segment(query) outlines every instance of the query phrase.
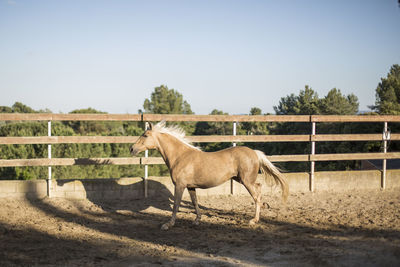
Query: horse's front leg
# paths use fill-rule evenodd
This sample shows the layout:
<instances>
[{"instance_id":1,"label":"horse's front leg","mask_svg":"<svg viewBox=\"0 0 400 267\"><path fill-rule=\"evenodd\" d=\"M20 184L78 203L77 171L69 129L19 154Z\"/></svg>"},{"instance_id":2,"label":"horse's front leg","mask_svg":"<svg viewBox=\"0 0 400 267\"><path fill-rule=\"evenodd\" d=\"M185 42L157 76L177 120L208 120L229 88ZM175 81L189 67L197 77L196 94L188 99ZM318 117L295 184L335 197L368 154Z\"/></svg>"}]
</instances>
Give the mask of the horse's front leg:
<instances>
[{"instance_id":1,"label":"horse's front leg","mask_svg":"<svg viewBox=\"0 0 400 267\"><path fill-rule=\"evenodd\" d=\"M176 217L177 212L178 212L182 197L185 187L177 184L175 186L175 192L174 196L175 198L174 203L172 216L170 220L171 221L169 221L161 226L161 230L167 230L172 227L175 223Z\"/></svg>"}]
</instances>

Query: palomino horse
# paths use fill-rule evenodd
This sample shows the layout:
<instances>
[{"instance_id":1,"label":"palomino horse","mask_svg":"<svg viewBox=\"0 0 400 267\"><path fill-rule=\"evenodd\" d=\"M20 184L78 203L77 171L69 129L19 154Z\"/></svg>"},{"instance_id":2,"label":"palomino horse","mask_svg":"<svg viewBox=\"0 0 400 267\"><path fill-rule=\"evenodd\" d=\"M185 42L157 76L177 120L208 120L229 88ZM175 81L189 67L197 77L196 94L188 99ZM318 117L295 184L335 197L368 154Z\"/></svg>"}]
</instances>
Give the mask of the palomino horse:
<instances>
[{"instance_id":1,"label":"palomino horse","mask_svg":"<svg viewBox=\"0 0 400 267\"><path fill-rule=\"evenodd\" d=\"M162 225L161 229L166 230L170 228L175 224L176 214L179 208L183 193L185 188L187 188L196 211L196 217L194 224L199 224L201 216L197 201L195 188L209 188L217 186L225 182L231 178L243 184L255 201L255 217L249 221L251 225L259 221L261 198L261 184L255 182L259 169L264 174L271 174L275 181L282 189L282 195L285 201L288 195L288 185L284 177L280 172L267 158L263 152L245 147L233 147L215 152L204 152L190 144L185 138L185 132L177 126L167 127L163 121L153 126L151 123L150 126L130 149L131 154L134 155L145 150L156 149L159 151L169 169L172 180L175 186L175 197L172 216L169 222Z\"/></svg>"}]
</instances>

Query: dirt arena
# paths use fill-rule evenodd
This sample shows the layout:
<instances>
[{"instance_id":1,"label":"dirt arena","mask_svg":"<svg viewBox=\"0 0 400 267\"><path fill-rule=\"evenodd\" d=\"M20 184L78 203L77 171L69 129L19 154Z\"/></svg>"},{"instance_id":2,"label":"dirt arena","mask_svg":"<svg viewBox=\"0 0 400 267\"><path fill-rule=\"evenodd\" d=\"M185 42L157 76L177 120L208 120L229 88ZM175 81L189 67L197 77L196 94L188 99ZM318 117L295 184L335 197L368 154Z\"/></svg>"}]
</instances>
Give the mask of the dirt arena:
<instances>
[{"instance_id":1,"label":"dirt arena","mask_svg":"<svg viewBox=\"0 0 400 267\"><path fill-rule=\"evenodd\" d=\"M198 198L203 211L202 224L193 227L192 221L195 217L192 207L186 199L174 228L166 232L160 230L161 224L167 221L171 214L172 199L168 196L124 202L120 201L101 201L53 199L33 200L0 199L0 266L156 266L160 265L175 266L294 266L400 266L400 189L337 193L320 192L291 194L286 205L282 205L278 195L264 196L261 223L251 227L247 223L253 214L253 202L249 196L219 196Z\"/></svg>"}]
</instances>

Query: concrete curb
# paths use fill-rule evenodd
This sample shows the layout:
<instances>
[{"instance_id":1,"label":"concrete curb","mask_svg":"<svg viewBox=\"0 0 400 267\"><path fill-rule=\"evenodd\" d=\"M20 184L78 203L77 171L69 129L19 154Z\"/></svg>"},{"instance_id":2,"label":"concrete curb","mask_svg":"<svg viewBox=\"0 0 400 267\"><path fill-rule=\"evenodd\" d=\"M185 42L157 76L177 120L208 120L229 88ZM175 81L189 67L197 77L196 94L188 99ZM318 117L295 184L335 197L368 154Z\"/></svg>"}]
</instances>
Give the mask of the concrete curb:
<instances>
[{"instance_id":1,"label":"concrete curb","mask_svg":"<svg viewBox=\"0 0 400 267\"><path fill-rule=\"evenodd\" d=\"M74 199L139 199L144 197L144 178L136 177L134 178L104 179L81 179L53 180L51 186L51 196L59 198ZM351 171L319 172L315 173L315 191L335 191L340 192L354 190L377 189L381 188L381 172L376 170L370 171ZM0 198L21 198L19 197L38 199L47 197L47 180L41 180L22 181L14 180L2 180L0 183ZM161 194L173 196L174 186L171 181L170 177L150 177L147 181L149 197ZM285 175L289 184L290 192L309 192L309 173L287 173ZM231 190L230 181L229 181L217 187L208 189L197 189L198 196L224 195L230 194ZM389 170L387 173L387 188L395 188L400 187L400 170ZM259 182L263 183L263 190L264 194L278 193L281 190L275 185L271 187L271 183L260 175ZM233 194L248 194L244 186L234 181ZM183 197L188 197L187 191Z\"/></svg>"}]
</instances>

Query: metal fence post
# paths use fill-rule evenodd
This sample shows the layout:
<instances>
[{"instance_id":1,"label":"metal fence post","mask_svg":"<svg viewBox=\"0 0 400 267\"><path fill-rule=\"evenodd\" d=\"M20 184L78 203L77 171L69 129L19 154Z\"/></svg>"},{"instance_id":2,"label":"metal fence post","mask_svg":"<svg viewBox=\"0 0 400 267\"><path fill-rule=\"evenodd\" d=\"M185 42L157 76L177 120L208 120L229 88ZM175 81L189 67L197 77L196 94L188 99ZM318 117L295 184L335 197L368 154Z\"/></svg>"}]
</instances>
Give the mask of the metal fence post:
<instances>
[{"instance_id":1,"label":"metal fence post","mask_svg":"<svg viewBox=\"0 0 400 267\"><path fill-rule=\"evenodd\" d=\"M236 136L237 132L237 122L233 122L233 136ZM231 187L230 185L231 194L234 194L234 182L232 178L231 181ZM236 147L236 142L233 142L232 145L234 147Z\"/></svg>"},{"instance_id":2,"label":"metal fence post","mask_svg":"<svg viewBox=\"0 0 400 267\"><path fill-rule=\"evenodd\" d=\"M310 179L310 191L313 192L314 192L315 188L315 180L314 182L315 174L315 161L311 161ZM311 155L315 155L315 142L313 139L316 133L316 124L313 120L312 122L311 145Z\"/></svg>"},{"instance_id":3,"label":"metal fence post","mask_svg":"<svg viewBox=\"0 0 400 267\"><path fill-rule=\"evenodd\" d=\"M388 123L386 122L384 122L384 128L382 137L383 141L383 152L386 153L387 153L387 141L390 140L390 132L388 132ZM387 164L387 160L385 159L383 159L383 164L381 182L381 188L384 189L386 188L386 184Z\"/></svg>"},{"instance_id":4,"label":"metal fence post","mask_svg":"<svg viewBox=\"0 0 400 267\"><path fill-rule=\"evenodd\" d=\"M148 166L149 165L145 164L144 169L144 197L147 198L148 196ZM149 128L149 123L147 122L145 122L145 130L146 132ZM148 150L145 150L145 158L148 158Z\"/></svg>"},{"instance_id":5,"label":"metal fence post","mask_svg":"<svg viewBox=\"0 0 400 267\"><path fill-rule=\"evenodd\" d=\"M50 199L51 195L51 191L52 173L52 167L50 166L48 166L48 171L47 188L47 195ZM51 144L48 144L48 159L51 159L52 155L52 148ZM48 121L48 136L51 136L51 121Z\"/></svg>"}]
</instances>

